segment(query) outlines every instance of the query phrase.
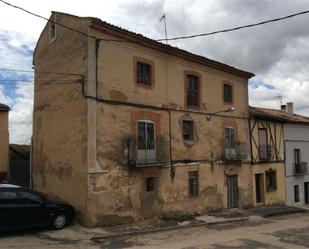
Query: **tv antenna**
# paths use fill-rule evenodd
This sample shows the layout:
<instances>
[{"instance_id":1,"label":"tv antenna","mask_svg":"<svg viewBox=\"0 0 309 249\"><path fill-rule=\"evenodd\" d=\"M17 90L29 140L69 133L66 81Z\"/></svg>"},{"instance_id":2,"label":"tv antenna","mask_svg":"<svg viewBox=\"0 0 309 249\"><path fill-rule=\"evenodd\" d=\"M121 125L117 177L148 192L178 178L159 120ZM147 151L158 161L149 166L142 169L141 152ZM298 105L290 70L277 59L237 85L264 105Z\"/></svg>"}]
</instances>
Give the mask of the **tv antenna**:
<instances>
[{"instance_id":1,"label":"tv antenna","mask_svg":"<svg viewBox=\"0 0 309 249\"><path fill-rule=\"evenodd\" d=\"M160 23L163 19L164 22L165 34L165 43L167 44L168 43L167 32L166 18L166 14L164 13L160 19L159 21Z\"/></svg>"}]
</instances>

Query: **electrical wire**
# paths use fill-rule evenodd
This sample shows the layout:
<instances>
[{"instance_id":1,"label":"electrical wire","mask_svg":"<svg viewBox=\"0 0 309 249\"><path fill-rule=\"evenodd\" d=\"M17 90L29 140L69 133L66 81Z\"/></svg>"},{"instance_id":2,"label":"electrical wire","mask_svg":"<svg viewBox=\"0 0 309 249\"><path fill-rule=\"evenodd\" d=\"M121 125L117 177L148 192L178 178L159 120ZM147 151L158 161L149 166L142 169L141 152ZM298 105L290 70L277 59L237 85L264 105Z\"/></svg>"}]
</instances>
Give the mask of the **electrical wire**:
<instances>
[{"instance_id":1,"label":"electrical wire","mask_svg":"<svg viewBox=\"0 0 309 249\"><path fill-rule=\"evenodd\" d=\"M253 27L262 25L287 19L292 18L296 16L307 14L309 13L309 9L305 11L299 12L282 17L272 19L251 24L236 27L232 28L215 31L206 33L195 34L186 36L182 36L169 38L164 38L158 39L155 41L172 41L176 40L189 39L197 37L209 36L214 34L230 32ZM19 6L15 5L12 4L3 0L0 0L0 2L1 2L11 7L15 8L42 19L46 20L46 21L54 23L67 29L78 33L84 36L96 39L97 40L111 41L122 42L130 42L127 40L122 40L106 39L98 38L92 35L90 35L79 30L70 27L65 25L51 20L38 14L34 13Z\"/></svg>"},{"instance_id":2,"label":"electrical wire","mask_svg":"<svg viewBox=\"0 0 309 249\"><path fill-rule=\"evenodd\" d=\"M92 38L98 40L108 41L119 42L129 42L126 40L106 39L102 38L98 38L92 35L90 35L81 31L70 27L66 25L62 24L40 15L28 10L24 8L10 3L3 0L0 0L0 2L1 2L11 7L18 9L31 15L42 19L47 21L58 25L69 30L77 33L86 37Z\"/></svg>"},{"instance_id":3,"label":"electrical wire","mask_svg":"<svg viewBox=\"0 0 309 249\"><path fill-rule=\"evenodd\" d=\"M193 38L198 37L208 36L220 33L223 33L235 31L248 28L262 25L266 24L283 20L291 18L297 16L307 14L309 13L309 10L305 10L307 11L304 11L296 13L286 16L278 18L268 20L256 23L240 26L232 28L215 31L206 33L195 34L186 36L182 36L169 38L166 39L166 38L157 39L157 41L172 41L176 40L189 39Z\"/></svg>"}]
</instances>

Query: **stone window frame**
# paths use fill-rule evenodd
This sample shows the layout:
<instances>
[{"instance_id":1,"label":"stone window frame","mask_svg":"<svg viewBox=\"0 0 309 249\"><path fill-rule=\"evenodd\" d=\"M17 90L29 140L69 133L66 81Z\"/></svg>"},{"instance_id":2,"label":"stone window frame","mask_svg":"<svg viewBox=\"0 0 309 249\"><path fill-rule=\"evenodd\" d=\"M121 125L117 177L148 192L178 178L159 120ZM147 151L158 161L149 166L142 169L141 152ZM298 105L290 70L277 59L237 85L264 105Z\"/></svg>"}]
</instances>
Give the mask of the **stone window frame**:
<instances>
[{"instance_id":1,"label":"stone window frame","mask_svg":"<svg viewBox=\"0 0 309 249\"><path fill-rule=\"evenodd\" d=\"M139 57L135 56L133 58L133 81L135 85L135 86L140 87L147 89L151 89L154 88L155 84L155 63L152 61L143 57ZM137 63L141 63L146 64L150 66L150 85L139 83L138 84L137 77Z\"/></svg>"},{"instance_id":2,"label":"stone window frame","mask_svg":"<svg viewBox=\"0 0 309 249\"><path fill-rule=\"evenodd\" d=\"M202 75L201 73L194 70L184 70L184 106L189 109L194 109L198 110L201 109L202 105ZM188 75L192 75L197 77L198 79L199 92L198 93L198 106L192 106L188 105L187 100L187 77Z\"/></svg>"},{"instance_id":3,"label":"stone window frame","mask_svg":"<svg viewBox=\"0 0 309 249\"><path fill-rule=\"evenodd\" d=\"M232 82L226 81L222 81L222 97L224 105L233 105L234 103L234 84ZM231 87L231 101L226 101L225 98L225 94L224 89L225 91L225 85L227 85Z\"/></svg>"},{"instance_id":4,"label":"stone window frame","mask_svg":"<svg viewBox=\"0 0 309 249\"><path fill-rule=\"evenodd\" d=\"M58 34L57 16L57 13L54 13L52 17L51 16L51 21L49 21L49 26L48 24L49 32L49 44L50 44L57 40ZM54 35L52 35L52 29L54 29Z\"/></svg>"},{"instance_id":5,"label":"stone window frame","mask_svg":"<svg viewBox=\"0 0 309 249\"><path fill-rule=\"evenodd\" d=\"M183 141L185 145L190 146L194 145L197 141L198 139L196 123L190 114L185 114L179 119L179 123L181 132L182 141ZM193 140L188 140L184 139L183 134L183 121L193 121L193 132L194 132L193 136L194 136Z\"/></svg>"}]
</instances>

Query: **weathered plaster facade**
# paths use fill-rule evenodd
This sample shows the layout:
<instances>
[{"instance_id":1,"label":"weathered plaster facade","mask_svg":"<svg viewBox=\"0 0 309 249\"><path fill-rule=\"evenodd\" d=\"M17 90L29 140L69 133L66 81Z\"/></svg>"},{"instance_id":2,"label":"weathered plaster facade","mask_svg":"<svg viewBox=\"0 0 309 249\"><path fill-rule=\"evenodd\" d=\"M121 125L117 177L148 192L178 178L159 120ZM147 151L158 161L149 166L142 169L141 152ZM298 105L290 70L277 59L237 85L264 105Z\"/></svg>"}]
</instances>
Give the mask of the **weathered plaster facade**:
<instances>
[{"instance_id":1,"label":"weathered plaster facade","mask_svg":"<svg viewBox=\"0 0 309 249\"><path fill-rule=\"evenodd\" d=\"M266 111L270 109L260 108L251 108L250 128L252 159L252 172L253 194L254 205L258 205L285 204L285 176L284 153L284 146L283 135L284 137L283 121L276 116L270 116ZM274 181L269 178L268 173L274 173Z\"/></svg>"},{"instance_id":2,"label":"weathered plaster facade","mask_svg":"<svg viewBox=\"0 0 309 249\"><path fill-rule=\"evenodd\" d=\"M292 123L288 123L284 125L284 136L286 151L286 195L287 205L299 206L308 205L309 203L309 177L308 173L309 149L309 122L307 125L303 124ZM295 154L295 150L299 150L299 163ZM294 186L298 186L298 192L299 198L296 197L297 193L295 193Z\"/></svg>"},{"instance_id":3,"label":"weathered plaster facade","mask_svg":"<svg viewBox=\"0 0 309 249\"><path fill-rule=\"evenodd\" d=\"M9 107L5 105L0 103L0 182L3 180L7 179L8 172L9 156L9 136L8 123Z\"/></svg>"},{"instance_id":4,"label":"weathered plaster facade","mask_svg":"<svg viewBox=\"0 0 309 249\"><path fill-rule=\"evenodd\" d=\"M230 204L231 194L228 190L228 182L233 178L236 185L233 200L235 205L239 207L251 206L253 202L248 119L249 115L248 102L248 79L252 74L141 37L132 33L91 18L81 18L55 12L52 17L56 14L58 22L74 28L97 38L96 40L66 29L58 25L56 39L50 40L48 24L44 29L35 50L34 63L36 72L33 135L33 180L34 188L40 191L51 193L70 202L78 211L83 222L90 225L124 223L143 217L184 214L200 212L210 209L228 208ZM139 167L131 164L132 147L137 135L137 123L141 119L154 125L155 140L161 142L156 145L156 154L159 149L164 153L164 160L156 164L145 164ZM199 108L190 108L186 106L186 89L185 84L187 71L199 77ZM147 62L151 67L152 85L146 87L136 83L136 61ZM237 154L242 157L225 159L225 127L233 128ZM182 123L183 118L190 118L194 123L195 139L189 143L184 141ZM189 195L189 172L198 172L198 194L194 197ZM223 99L223 86L228 82L233 88L233 102L227 104ZM152 191L147 191L146 184L148 178L153 178L154 185ZM225 110L233 106L236 111L217 114L212 113ZM56 74L57 72L76 74L72 75ZM44 70L54 74L43 74Z\"/></svg>"}]
</instances>

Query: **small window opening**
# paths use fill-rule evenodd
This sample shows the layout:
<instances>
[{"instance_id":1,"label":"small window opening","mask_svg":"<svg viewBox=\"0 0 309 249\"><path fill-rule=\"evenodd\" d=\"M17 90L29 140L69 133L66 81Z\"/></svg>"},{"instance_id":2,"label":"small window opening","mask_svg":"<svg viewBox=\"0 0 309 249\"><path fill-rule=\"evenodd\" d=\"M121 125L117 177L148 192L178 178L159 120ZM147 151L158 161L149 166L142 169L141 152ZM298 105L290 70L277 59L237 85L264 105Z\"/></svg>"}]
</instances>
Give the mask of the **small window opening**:
<instances>
[{"instance_id":1,"label":"small window opening","mask_svg":"<svg viewBox=\"0 0 309 249\"><path fill-rule=\"evenodd\" d=\"M151 192L155 190L155 178L153 177L149 177L147 178L146 179L146 192Z\"/></svg>"},{"instance_id":2,"label":"small window opening","mask_svg":"<svg viewBox=\"0 0 309 249\"><path fill-rule=\"evenodd\" d=\"M151 65L145 63L139 62L137 62L136 69L137 78L137 82L138 84L149 85L149 87L152 83L151 76L152 78L151 71Z\"/></svg>"},{"instance_id":3,"label":"small window opening","mask_svg":"<svg viewBox=\"0 0 309 249\"><path fill-rule=\"evenodd\" d=\"M199 192L198 187L199 189L198 178L198 171L192 171L190 172L189 173L189 196L198 196Z\"/></svg>"},{"instance_id":4,"label":"small window opening","mask_svg":"<svg viewBox=\"0 0 309 249\"><path fill-rule=\"evenodd\" d=\"M271 170L266 171L266 188L267 192L276 191L277 189L277 183L276 170L269 169Z\"/></svg>"},{"instance_id":5,"label":"small window opening","mask_svg":"<svg viewBox=\"0 0 309 249\"><path fill-rule=\"evenodd\" d=\"M194 140L194 122L191 120L183 120L183 137L185 140L192 141Z\"/></svg>"},{"instance_id":6,"label":"small window opening","mask_svg":"<svg viewBox=\"0 0 309 249\"><path fill-rule=\"evenodd\" d=\"M228 84L224 84L224 102L231 103L232 103L232 86Z\"/></svg>"}]
</instances>

